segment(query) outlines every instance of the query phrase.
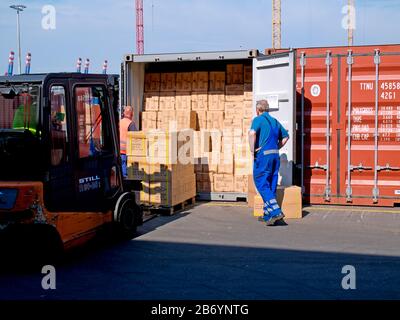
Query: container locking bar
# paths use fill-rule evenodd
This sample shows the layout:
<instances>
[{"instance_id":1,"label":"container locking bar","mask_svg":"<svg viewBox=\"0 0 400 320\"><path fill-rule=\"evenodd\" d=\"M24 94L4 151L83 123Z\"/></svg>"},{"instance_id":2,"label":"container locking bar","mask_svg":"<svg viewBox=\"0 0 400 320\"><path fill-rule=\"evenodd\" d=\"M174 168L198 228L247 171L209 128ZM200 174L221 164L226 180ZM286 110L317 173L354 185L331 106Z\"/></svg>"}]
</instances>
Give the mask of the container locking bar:
<instances>
[{"instance_id":1,"label":"container locking bar","mask_svg":"<svg viewBox=\"0 0 400 320\"><path fill-rule=\"evenodd\" d=\"M400 167L391 167L389 163L388 163L384 166L379 166L378 164L377 169L377 171L399 171L400 169Z\"/></svg>"},{"instance_id":2,"label":"container locking bar","mask_svg":"<svg viewBox=\"0 0 400 320\"><path fill-rule=\"evenodd\" d=\"M317 169L328 170L328 166L326 165L320 165L318 162L317 160L314 165L310 165L306 167L312 169Z\"/></svg>"},{"instance_id":3,"label":"container locking bar","mask_svg":"<svg viewBox=\"0 0 400 320\"><path fill-rule=\"evenodd\" d=\"M352 66L354 62L354 59L352 54L352 50L348 50L347 65L348 63L348 126L347 130L348 142L348 156L347 158L348 162L347 169L347 173L348 179L346 191L346 201L350 203L352 198L351 177L351 173L352 169L351 162L351 147L352 129L351 124L352 102Z\"/></svg>"},{"instance_id":4,"label":"container locking bar","mask_svg":"<svg viewBox=\"0 0 400 320\"><path fill-rule=\"evenodd\" d=\"M381 62L380 53L380 49L375 49L374 61L375 65L376 74L375 85L375 129L374 136L375 140L374 147L374 179L373 198L373 202L376 203L378 202L379 191L378 186L378 143L379 133L378 128L378 124L379 92L379 66Z\"/></svg>"},{"instance_id":5,"label":"container locking bar","mask_svg":"<svg viewBox=\"0 0 400 320\"><path fill-rule=\"evenodd\" d=\"M302 193L304 194L305 189L304 184L304 148L305 142L304 144L305 139L304 120L305 97L305 87L304 89L305 81L305 72L306 60L306 56L305 52L302 52L301 55L300 59L301 73L301 183Z\"/></svg>"},{"instance_id":6,"label":"container locking bar","mask_svg":"<svg viewBox=\"0 0 400 320\"><path fill-rule=\"evenodd\" d=\"M326 78L327 88L326 95L327 99L326 104L326 163L327 161L326 168L326 176L325 197L325 201L330 201L331 190L330 185L330 128L330 82L331 70L332 60L331 51L327 51L325 65L326 63L326 71L327 73Z\"/></svg>"},{"instance_id":7,"label":"container locking bar","mask_svg":"<svg viewBox=\"0 0 400 320\"><path fill-rule=\"evenodd\" d=\"M372 167L363 166L363 165L361 162L358 166L350 165L349 166L349 170L352 171L356 171L354 170L361 171L368 170L372 170Z\"/></svg>"}]
</instances>

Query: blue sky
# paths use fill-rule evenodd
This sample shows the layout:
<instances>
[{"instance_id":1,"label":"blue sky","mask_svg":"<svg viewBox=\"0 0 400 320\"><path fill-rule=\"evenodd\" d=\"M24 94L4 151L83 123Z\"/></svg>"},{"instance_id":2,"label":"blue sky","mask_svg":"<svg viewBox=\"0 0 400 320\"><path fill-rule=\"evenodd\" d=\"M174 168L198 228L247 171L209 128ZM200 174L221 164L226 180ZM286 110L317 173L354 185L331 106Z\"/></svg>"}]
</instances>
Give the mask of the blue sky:
<instances>
[{"instance_id":1,"label":"blue sky","mask_svg":"<svg viewBox=\"0 0 400 320\"><path fill-rule=\"evenodd\" d=\"M135 21L134 0L28 0L0 0L0 73L4 73L7 68L9 50L17 51L16 38L16 13L8 7L14 3L25 4L28 8L22 13L22 54L24 62L26 52L32 52L32 72L74 71L77 58L91 58L91 72L101 72L103 60L108 59L110 72L119 72L119 67L123 54L135 52ZM227 50L257 48L261 50L271 46L271 0L144 0L145 22L145 53ZM282 47L300 47L346 45L346 31L342 27L342 8L348 0L282 0ZM357 8L355 39L356 45L400 43L400 0L356 0ZM41 11L44 5L53 5L56 10L56 30L43 30L41 24L43 15Z\"/></svg>"}]
</instances>

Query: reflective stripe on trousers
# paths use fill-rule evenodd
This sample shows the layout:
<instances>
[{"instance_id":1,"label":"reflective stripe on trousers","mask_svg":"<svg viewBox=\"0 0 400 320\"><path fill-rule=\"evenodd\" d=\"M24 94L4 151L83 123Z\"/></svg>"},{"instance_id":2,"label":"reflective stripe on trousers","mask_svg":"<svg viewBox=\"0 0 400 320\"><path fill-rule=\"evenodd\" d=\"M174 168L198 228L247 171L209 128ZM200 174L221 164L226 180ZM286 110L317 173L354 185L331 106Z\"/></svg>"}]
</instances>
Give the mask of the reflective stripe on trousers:
<instances>
[{"instance_id":1,"label":"reflective stripe on trousers","mask_svg":"<svg viewBox=\"0 0 400 320\"><path fill-rule=\"evenodd\" d=\"M264 205L264 218L268 218L268 216L275 216L281 213L281 210L277 202L276 197L276 191L277 187L279 170L280 166L280 158L278 153L274 152L265 152L266 150L260 150L255 156L253 170L253 174L255 185L258 191L263 199Z\"/></svg>"}]
</instances>

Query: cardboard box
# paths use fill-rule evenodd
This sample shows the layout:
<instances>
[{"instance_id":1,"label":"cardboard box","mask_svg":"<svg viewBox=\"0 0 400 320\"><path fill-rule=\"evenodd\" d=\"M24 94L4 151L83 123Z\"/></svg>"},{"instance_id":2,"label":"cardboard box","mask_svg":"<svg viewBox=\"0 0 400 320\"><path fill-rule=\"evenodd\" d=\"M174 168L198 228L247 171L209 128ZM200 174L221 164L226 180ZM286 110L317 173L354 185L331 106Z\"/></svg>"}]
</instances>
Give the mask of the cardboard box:
<instances>
[{"instance_id":1,"label":"cardboard box","mask_svg":"<svg viewBox=\"0 0 400 320\"><path fill-rule=\"evenodd\" d=\"M233 192L234 188L234 176L230 174L215 174L214 177L214 188L215 192Z\"/></svg>"},{"instance_id":2,"label":"cardboard box","mask_svg":"<svg viewBox=\"0 0 400 320\"><path fill-rule=\"evenodd\" d=\"M161 79L161 74L159 73L146 73L145 76L145 92L158 92L160 91Z\"/></svg>"},{"instance_id":3,"label":"cardboard box","mask_svg":"<svg viewBox=\"0 0 400 320\"><path fill-rule=\"evenodd\" d=\"M172 110L168 110L170 111L159 111L157 115L157 129L164 130L172 131L176 131L177 130L177 126L176 111Z\"/></svg>"},{"instance_id":4,"label":"cardboard box","mask_svg":"<svg viewBox=\"0 0 400 320\"><path fill-rule=\"evenodd\" d=\"M252 119L248 119L246 118L242 120L243 136L248 137L249 132L252 124Z\"/></svg>"},{"instance_id":5,"label":"cardboard box","mask_svg":"<svg viewBox=\"0 0 400 320\"><path fill-rule=\"evenodd\" d=\"M213 92L208 94L208 110L213 111L224 111L225 109L225 93L223 92Z\"/></svg>"},{"instance_id":6,"label":"cardboard box","mask_svg":"<svg viewBox=\"0 0 400 320\"><path fill-rule=\"evenodd\" d=\"M211 151L212 143L211 136L212 138L211 132L206 130L200 130L202 131L197 131L193 132L193 142L194 154L194 158L200 158Z\"/></svg>"},{"instance_id":7,"label":"cardboard box","mask_svg":"<svg viewBox=\"0 0 400 320\"><path fill-rule=\"evenodd\" d=\"M206 93L201 93L193 92L191 98L192 96L192 110L197 111L207 111L208 109L208 94Z\"/></svg>"},{"instance_id":8,"label":"cardboard box","mask_svg":"<svg viewBox=\"0 0 400 320\"><path fill-rule=\"evenodd\" d=\"M176 112L177 130L191 129L196 130L197 126L197 115L195 111L189 111L185 112Z\"/></svg>"},{"instance_id":9,"label":"cardboard box","mask_svg":"<svg viewBox=\"0 0 400 320\"><path fill-rule=\"evenodd\" d=\"M225 128L223 132L224 134L223 138L222 136L221 142L222 140L221 148L221 152L224 153L229 153L233 155L234 153L236 143L237 144L241 143L241 135L237 136L233 135L225 135L229 131L225 131Z\"/></svg>"},{"instance_id":10,"label":"cardboard box","mask_svg":"<svg viewBox=\"0 0 400 320\"><path fill-rule=\"evenodd\" d=\"M255 194L258 193L254 183L254 179L252 174L250 175L248 175L248 192L251 193Z\"/></svg>"},{"instance_id":11,"label":"cardboard box","mask_svg":"<svg viewBox=\"0 0 400 320\"><path fill-rule=\"evenodd\" d=\"M243 64L228 64L226 74L227 72L226 79L227 77L226 81L228 85L235 84L243 84L244 82L244 73Z\"/></svg>"},{"instance_id":12,"label":"cardboard box","mask_svg":"<svg viewBox=\"0 0 400 320\"><path fill-rule=\"evenodd\" d=\"M254 217L263 217L264 215L264 203L262 197L259 195L255 195L253 199L254 206L252 207L254 208L253 213Z\"/></svg>"},{"instance_id":13,"label":"cardboard box","mask_svg":"<svg viewBox=\"0 0 400 320\"><path fill-rule=\"evenodd\" d=\"M235 159L234 164L234 171L235 175L247 175L251 174L253 170L252 165L252 160L250 159Z\"/></svg>"},{"instance_id":14,"label":"cardboard box","mask_svg":"<svg viewBox=\"0 0 400 320\"><path fill-rule=\"evenodd\" d=\"M192 89L192 73L190 72L180 72L176 74L176 91L179 92L190 92Z\"/></svg>"},{"instance_id":15,"label":"cardboard box","mask_svg":"<svg viewBox=\"0 0 400 320\"><path fill-rule=\"evenodd\" d=\"M295 186L289 187L278 187L277 192L277 199L278 203L281 207L282 211L285 215L285 219L300 219L303 217L302 210L302 198L301 187Z\"/></svg>"},{"instance_id":16,"label":"cardboard box","mask_svg":"<svg viewBox=\"0 0 400 320\"><path fill-rule=\"evenodd\" d=\"M135 131L133 132L128 132L127 135L127 155L130 156L146 157L147 155L148 142L147 140L146 133L142 131Z\"/></svg>"},{"instance_id":17,"label":"cardboard box","mask_svg":"<svg viewBox=\"0 0 400 320\"><path fill-rule=\"evenodd\" d=\"M158 111L159 109L159 92L146 92L144 93L143 110L146 111Z\"/></svg>"},{"instance_id":18,"label":"cardboard box","mask_svg":"<svg viewBox=\"0 0 400 320\"><path fill-rule=\"evenodd\" d=\"M253 80L253 66L251 65L248 65L244 66L244 83L247 84L252 84Z\"/></svg>"},{"instance_id":19,"label":"cardboard box","mask_svg":"<svg viewBox=\"0 0 400 320\"><path fill-rule=\"evenodd\" d=\"M221 130L222 127L223 129L224 117L224 112L220 111L208 111L207 114L207 129L217 129Z\"/></svg>"},{"instance_id":20,"label":"cardboard box","mask_svg":"<svg viewBox=\"0 0 400 320\"><path fill-rule=\"evenodd\" d=\"M142 181L146 179L146 173L148 170L148 164L146 158L147 157L134 157L128 156L127 159L127 169L128 179L131 180L137 180Z\"/></svg>"},{"instance_id":21,"label":"cardboard box","mask_svg":"<svg viewBox=\"0 0 400 320\"><path fill-rule=\"evenodd\" d=\"M162 92L160 93L159 104L159 110L162 111L174 111L175 109L175 105L176 99L175 92Z\"/></svg>"},{"instance_id":22,"label":"cardboard box","mask_svg":"<svg viewBox=\"0 0 400 320\"><path fill-rule=\"evenodd\" d=\"M234 178L234 191L240 193L247 193L248 191L248 176L246 175L235 175Z\"/></svg>"},{"instance_id":23,"label":"cardboard box","mask_svg":"<svg viewBox=\"0 0 400 320\"><path fill-rule=\"evenodd\" d=\"M176 73L161 73L161 84L160 91L163 92L175 92L176 90Z\"/></svg>"},{"instance_id":24,"label":"cardboard box","mask_svg":"<svg viewBox=\"0 0 400 320\"><path fill-rule=\"evenodd\" d=\"M210 72L209 75L209 91L223 91L224 93L225 89L226 76L225 72Z\"/></svg>"},{"instance_id":25,"label":"cardboard box","mask_svg":"<svg viewBox=\"0 0 400 320\"><path fill-rule=\"evenodd\" d=\"M241 121L243 119L244 115L244 106L243 102L225 102L225 119L236 119L239 121Z\"/></svg>"},{"instance_id":26,"label":"cardboard box","mask_svg":"<svg viewBox=\"0 0 400 320\"><path fill-rule=\"evenodd\" d=\"M253 101L253 91L252 84L244 84L244 101Z\"/></svg>"},{"instance_id":27,"label":"cardboard box","mask_svg":"<svg viewBox=\"0 0 400 320\"><path fill-rule=\"evenodd\" d=\"M142 190L140 193L140 199L142 203L155 205L166 206L168 207L173 206L196 196L196 183L195 174L190 174L192 175L184 177L179 181L162 181L158 182L142 181Z\"/></svg>"},{"instance_id":28,"label":"cardboard box","mask_svg":"<svg viewBox=\"0 0 400 320\"><path fill-rule=\"evenodd\" d=\"M256 194L257 193L252 193L248 192L247 197L247 203L248 207L254 209L254 198Z\"/></svg>"},{"instance_id":29,"label":"cardboard box","mask_svg":"<svg viewBox=\"0 0 400 320\"><path fill-rule=\"evenodd\" d=\"M205 157L201 158L202 168L202 172L206 173L211 172L217 173L218 165L220 161L220 152L209 152Z\"/></svg>"},{"instance_id":30,"label":"cardboard box","mask_svg":"<svg viewBox=\"0 0 400 320\"><path fill-rule=\"evenodd\" d=\"M176 92L175 103L175 110L180 111L191 111L192 103L191 92Z\"/></svg>"},{"instance_id":31,"label":"cardboard box","mask_svg":"<svg viewBox=\"0 0 400 320\"><path fill-rule=\"evenodd\" d=\"M193 72L192 75L192 91L195 92L207 92L208 90L208 84L209 76L208 72Z\"/></svg>"},{"instance_id":32,"label":"cardboard box","mask_svg":"<svg viewBox=\"0 0 400 320\"><path fill-rule=\"evenodd\" d=\"M244 95L243 86L241 85L229 85L231 86L226 86L225 91L225 101L228 102L238 102L243 103L244 99Z\"/></svg>"},{"instance_id":33,"label":"cardboard box","mask_svg":"<svg viewBox=\"0 0 400 320\"><path fill-rule=\"evenodd\" d=\"M145 172L145 178L150 182L156 182L169 181L174 183L179 181L187 176L191 176L194 172L194 165L192 164L183 165L178 162L177 164L167 164L147 163L144 168Z\"/></svg>"},{"instance_id":34,"label":"cardboard box","mask_svg":"<svg viewBox=\"0 0 400 320\"><path fill-rule=\"evenodd\" d=\"M207 112L205 111L196 111L197 115L196 120L196 130L208 129L207 128Z\"/></svg>"},{"instance_id":35,"label":"cardboard box","mask_svg":"<svg viewBox=\"0 0 400 320\"><path fill-rule=\"evenodd\" d=\"M144 111L146 112L142 112L141 117L142 118L141 121L142 125L141 128L144 132L145 131L153 129L157 129L157 112L153 111Z\"/></svg>"},{"instance_id":36,"label":"cardboard box","mask_svg":"<svg viewBox=\"0 0 400 320\"><path fill-rule=\"evenodd\" d=\"M256 114L254 109L253 111L253 105L252 101L244 101L243 106L243 118L248 119L253 119L253 115L254 117Z\"/></svg>"},{"instance_id":37,"label":"cardboard box","mask_svg":"<svg viewBox=\"0 0 400 320\"><path fill-rule=\"evenodd\" d=\"M242 124L243 122L241 118L226 118L225 117L222 132L223 130L223 136L239 136L241 137L243 133Z\"/></svg>"},{"instance_id":38,"label":"cardboard box","mask_svg":"<svg viewBox=\"0 0 400 320\"><path fill-rule=\"evenodd\" d=\"M232 153L221 153L220 156L220 160L218 164L217 171L220 174L233 174L234 170L234 166L233 155Z\"/></svg>"}]
</instances>

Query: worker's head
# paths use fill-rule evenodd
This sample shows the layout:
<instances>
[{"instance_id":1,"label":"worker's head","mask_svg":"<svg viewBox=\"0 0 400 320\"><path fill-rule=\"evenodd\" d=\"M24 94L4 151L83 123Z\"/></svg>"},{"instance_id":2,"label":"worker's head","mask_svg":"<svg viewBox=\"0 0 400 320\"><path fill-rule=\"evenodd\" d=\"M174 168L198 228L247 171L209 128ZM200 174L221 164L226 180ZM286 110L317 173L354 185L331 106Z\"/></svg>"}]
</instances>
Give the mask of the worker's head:
<instances>
[{"instance_id":1,"label":"worker's head","mask_svg":"<svg viewBox=\"0 0 400 320\"><path fill-rule=\"evenodd\" d=\"M130 106L125 106L124 109L124 113L123 111L124 118L128 118L128 119L132 120L133 116L133 108Z\"/></svg>"},{"instance_id":2,"label":"worker's head","mask_svg":"<svg viewBox=\"0 0 400 320\"><path fill-rule=\"evenodd\" d=\"M256 104L256 111L257 115L259 115L265 112L268 112L269 110L269 104L267 100L258 100Z\"/></svg>"}]
</instances>

